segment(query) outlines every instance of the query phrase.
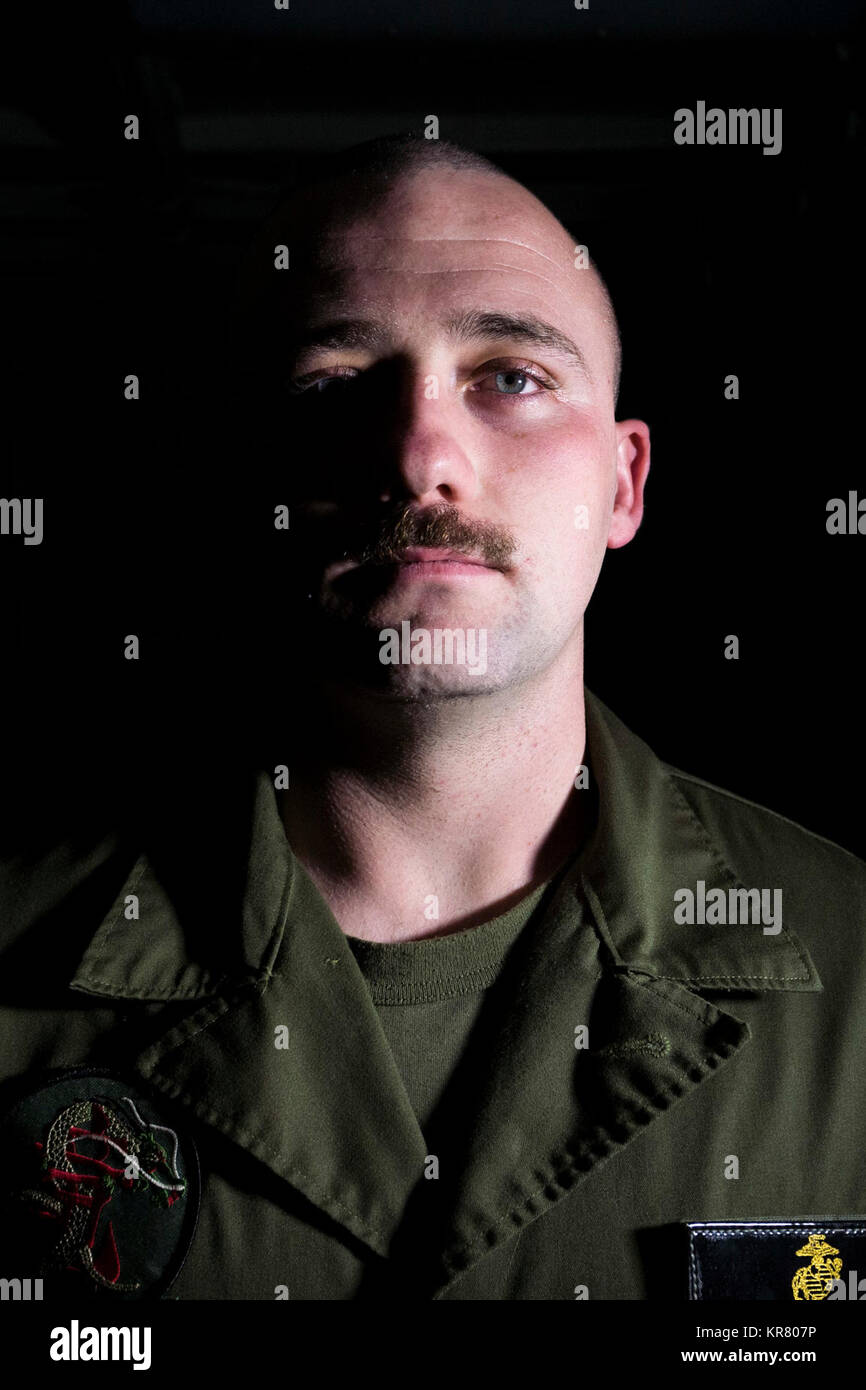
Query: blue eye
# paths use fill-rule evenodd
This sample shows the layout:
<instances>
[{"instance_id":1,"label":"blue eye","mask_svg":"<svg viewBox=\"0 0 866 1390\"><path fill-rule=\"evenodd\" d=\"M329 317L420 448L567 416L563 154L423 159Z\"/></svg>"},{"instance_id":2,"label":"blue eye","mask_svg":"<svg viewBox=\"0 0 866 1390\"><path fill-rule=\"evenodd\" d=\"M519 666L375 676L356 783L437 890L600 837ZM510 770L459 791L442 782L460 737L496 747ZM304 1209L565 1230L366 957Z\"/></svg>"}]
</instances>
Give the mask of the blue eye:
<instances>
[{"instance_id":1,"label":"blue eye","mask_svg":"<svg viewBox=\"0 0 866 1390\"><path fill-rule=\"evenodd\" d=\"M521 394L525 385L530 379L526 373L516 370L502 370L495 373L496 388L504 394Z\"/></svg>"}]
</instances>

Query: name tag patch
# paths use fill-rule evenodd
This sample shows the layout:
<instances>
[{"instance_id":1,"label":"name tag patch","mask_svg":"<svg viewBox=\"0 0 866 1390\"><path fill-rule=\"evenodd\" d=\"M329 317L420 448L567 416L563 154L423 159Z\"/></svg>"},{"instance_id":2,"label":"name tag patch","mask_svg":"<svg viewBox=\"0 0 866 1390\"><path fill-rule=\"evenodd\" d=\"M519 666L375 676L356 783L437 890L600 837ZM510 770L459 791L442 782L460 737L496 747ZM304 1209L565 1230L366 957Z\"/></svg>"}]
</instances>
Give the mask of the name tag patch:
<instances>
[{"instance_id":1,"label":"name tag patch","mask_svg":"<svg viewBox=\"0 0 866 1390\"><path fill-rule=\"evenodd\" d=\"M693 1300L866 1301L866 1218L844 1217L789 1222L687 1223L688 1241L689 1298Z\"/></svg>"}]
</instances>

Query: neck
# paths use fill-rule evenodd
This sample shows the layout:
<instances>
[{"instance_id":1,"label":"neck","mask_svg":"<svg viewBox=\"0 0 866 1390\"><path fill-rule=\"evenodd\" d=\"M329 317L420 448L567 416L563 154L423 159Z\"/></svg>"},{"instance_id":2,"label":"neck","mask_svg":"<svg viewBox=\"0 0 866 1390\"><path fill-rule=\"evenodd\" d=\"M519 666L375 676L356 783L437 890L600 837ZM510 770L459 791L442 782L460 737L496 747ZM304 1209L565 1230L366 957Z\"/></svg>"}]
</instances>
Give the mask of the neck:
<instances>
[{"instance_id":1,"label":"neck","mask_svg":"<svg viewBox=\"0 0 866 1390\"><path fill-rule=\"evenodd\" d=\"M282 796L282 813L289 841L346 933L374 941L409 940L469 927L499 915L553 875L578 848L584 831L582 794L573 785L585 748L582 645L531 681L496 693L427 702L389 700L341 687L318 689L315 724L304 723L307 757L291 770L291 788Z\"/></svg>"}]
</instances>

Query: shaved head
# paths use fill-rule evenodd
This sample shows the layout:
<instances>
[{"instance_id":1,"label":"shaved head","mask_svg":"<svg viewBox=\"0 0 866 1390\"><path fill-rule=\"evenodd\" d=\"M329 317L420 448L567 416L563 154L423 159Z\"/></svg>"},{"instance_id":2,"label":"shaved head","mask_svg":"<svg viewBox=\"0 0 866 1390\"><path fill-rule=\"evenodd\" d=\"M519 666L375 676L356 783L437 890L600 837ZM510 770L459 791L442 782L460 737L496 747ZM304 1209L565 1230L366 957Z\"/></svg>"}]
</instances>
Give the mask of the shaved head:
<instances>
[{"instance_id":1,"label":"shaved head","mask_svg":"<svg viewBox=\"0 0 866 1390\"><path fill-rule=\"evenodd\" d=\"M238 289L238 306L243 316L254 315L273 294L273 246L280 238L290 243L295 256L305 261L320 246L322 238L355 220L362 220L389 205L399 210L403 202L402 188L427 174L447 171L502 182L503 200L514 203L516 195L559 230L564 255L574 256L575 238L537 197L485 157L448 140L429 140L412 136L390 136L368 141L324 158L311 176L284 187L249 251L241 272ZM588 269L597 290L598 309L606 328L612 364L614 402L618 395L621 372L621 341L616 316L606 284L592 260Z\"/></svg>"}]
</instances>

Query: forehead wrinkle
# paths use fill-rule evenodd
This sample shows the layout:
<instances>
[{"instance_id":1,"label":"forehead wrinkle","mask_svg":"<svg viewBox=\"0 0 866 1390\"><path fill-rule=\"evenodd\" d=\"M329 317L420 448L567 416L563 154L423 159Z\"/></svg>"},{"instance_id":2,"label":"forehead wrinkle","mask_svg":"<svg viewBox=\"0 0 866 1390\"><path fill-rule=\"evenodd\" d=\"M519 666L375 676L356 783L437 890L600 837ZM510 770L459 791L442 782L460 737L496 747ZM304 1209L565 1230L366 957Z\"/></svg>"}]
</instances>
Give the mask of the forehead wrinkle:
<instances>
[{"instance_id":1,"label":"forehead wrinkle","mask_svg":"<svg viewBox=\"0 0 866 1390\"><path fill-rule=\"evenodd\" d=\"M516 237L399 237L364 235L353 236L350 232L345 234L333 234L334 239L343 242L354 242L359 241L366 245L372 243L395 243L408 242L421 245L425 244L456 243L468 245L483 245L500 244L520 247L548 262L558 269L562 268L554 258Z\"/></svg>"},{"instance_id":2,"label":"forehead wrinkle","mask_svg":"<svg viewBox=\"0 0 866 1390\"><path fill-rule=\"evenodd\" d=\"M374 265L368 266L346 264L328 266L329 272L337 273L348 272L421 276L450 275L457 275L470 273L501 272L513 271L522 275L528 275L541 280L556 290L561 289L554 281L538 272L529 270L525 267L513 266L503 263L495 263L479 266L468 266L423 270L398 266L394 267Z\"/></svg>"}]
</instances>

